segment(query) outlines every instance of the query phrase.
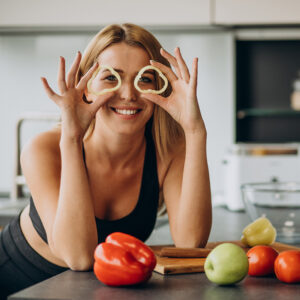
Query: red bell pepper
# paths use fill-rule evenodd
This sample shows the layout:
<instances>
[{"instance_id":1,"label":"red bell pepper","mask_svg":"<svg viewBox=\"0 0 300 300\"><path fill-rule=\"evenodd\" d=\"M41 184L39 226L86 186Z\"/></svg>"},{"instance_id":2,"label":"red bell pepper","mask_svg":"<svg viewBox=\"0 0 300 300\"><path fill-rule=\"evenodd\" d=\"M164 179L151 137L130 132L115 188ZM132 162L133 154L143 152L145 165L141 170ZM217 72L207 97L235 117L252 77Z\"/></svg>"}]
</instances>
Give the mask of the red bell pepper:
<instances>
[{"instance_id":1,"label":"red bell pepper","mask_svg":"<svg viewBox=\"0 0 300 300\"><path fill-rule=\"evenodd\" d=\"M148 246L138 239L130 235L120 232L116 232L108 235L104 243L100 243L97 247L94 254L95 261L94 266L94 273L99 280L107 285L112 286L132 285L144 282L150 279L153 270L156 264L156 258L152 250Z\"/></svg>"}]
</instances>

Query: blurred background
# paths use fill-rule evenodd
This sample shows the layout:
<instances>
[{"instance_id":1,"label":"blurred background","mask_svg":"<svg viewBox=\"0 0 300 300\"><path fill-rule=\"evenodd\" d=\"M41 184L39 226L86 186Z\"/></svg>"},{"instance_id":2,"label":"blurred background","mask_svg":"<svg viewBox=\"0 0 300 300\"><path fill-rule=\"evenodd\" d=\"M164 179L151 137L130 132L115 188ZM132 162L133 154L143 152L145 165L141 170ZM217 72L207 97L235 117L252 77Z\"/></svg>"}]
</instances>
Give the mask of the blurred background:
<instances>
[{"instance_id":1,"label":"blurred background","mask_svg":"<svg viewBox=\"0 0 300 300\"><path fill-rule=\"evenodd\" d=\"M232 210L244 210L239 186L247 182L300 180L300 160L299 156L300 124L300 2L296 0L231 0L139 1L53 0L0 0L0 65L1 107L0 130L1 143L0 154L0 194L3 199L3 207L7 207L8 201L16 206L20 203L15 200L26 197L26 187L18 161L19 153L26 141L39 132L47 129L56 122L59 116L58 108L47 98L39 78L44 75L55 90L59 56L64 56L69 67L78 50L82 51L95 33L108 24L129 22L144 26L156 36L164 48L172 52L176 46L180 47L189 67L194 56L199 58L198 99L208 133L208 157L214 206L223 205Z\"/></svg>"}]
</instances>

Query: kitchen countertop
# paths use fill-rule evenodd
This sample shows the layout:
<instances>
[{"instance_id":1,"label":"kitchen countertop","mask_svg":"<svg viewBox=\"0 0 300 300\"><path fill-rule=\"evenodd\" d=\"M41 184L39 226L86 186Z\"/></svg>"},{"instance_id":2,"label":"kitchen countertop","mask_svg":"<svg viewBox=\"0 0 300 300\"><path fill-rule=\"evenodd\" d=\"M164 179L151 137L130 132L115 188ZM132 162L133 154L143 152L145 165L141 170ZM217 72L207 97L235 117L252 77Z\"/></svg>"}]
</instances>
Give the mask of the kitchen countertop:
<instances>
[{"instance_id":1,"label":"kitchen countertop","mask_svg":"<svg viewBox=\"0 0 300 300\"><path fill-rule=\"evenodd\" d=\"M8 300L25 299L123 299L191 299L207 299L211 300L226 299L250 299L261 300L270 299L274 300L281 299L300 299L300 285L294 284L285 284L273 277L256 278L248 276L241 282L236 285L230 286L218 286L208 281L204 273L168 275L164 276L155 272L149 282L141 286L112 288L105 285L98 281L92 272L75 272L70 270L42 282L10 296ZM232 212L222 207L215 207L213 210L213 225L209 241L234 240L239 239L243 228L251 221L245 212ZM172 241L170 235L167 217L158 219L158 224L150 237L146 243L150 245L159 244L170 244Z\"/></svg>"}]
</instances>

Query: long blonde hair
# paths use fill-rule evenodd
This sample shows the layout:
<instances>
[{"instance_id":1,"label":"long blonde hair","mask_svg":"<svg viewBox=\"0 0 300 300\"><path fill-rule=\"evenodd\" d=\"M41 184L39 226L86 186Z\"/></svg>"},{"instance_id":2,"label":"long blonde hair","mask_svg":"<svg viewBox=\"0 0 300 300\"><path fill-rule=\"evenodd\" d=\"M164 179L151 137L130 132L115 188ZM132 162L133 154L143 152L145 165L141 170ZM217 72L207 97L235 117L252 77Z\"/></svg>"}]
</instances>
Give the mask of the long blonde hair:
<instances>
[{"instance_id":1,"label":"long blonde hair","mask_svg":"<svg viewBox=\"0 0 300 300\"><path fill-rule=\"evenodd\" d=\"M127 23L122 25L114 24L107 26L94 36L86 48L83 54L79 70L77 76L76 83L78 83L80 79L92 66L97 60L101 52L112 44L123 42L131 46L141 47L146 50L151 59L159 62L165 65L170 66L169 62L160 54L161 45L153 35L142 27L132 24ZM184 136L182 128L167 112L157 105L155 105L153 116L152 133L157 150L161 160L162 160L171 152L174 147L183 142ZM85 139L90 136L94 129L95 123L95 118L86 132ZM170 84L166 91L161 95L167 97L172 91ZM157 83L159 89L161 88L163 83L159 77ZM163 201L162 197L160 195L159 208L161 208Z\"/></svg>"}]
</instances>

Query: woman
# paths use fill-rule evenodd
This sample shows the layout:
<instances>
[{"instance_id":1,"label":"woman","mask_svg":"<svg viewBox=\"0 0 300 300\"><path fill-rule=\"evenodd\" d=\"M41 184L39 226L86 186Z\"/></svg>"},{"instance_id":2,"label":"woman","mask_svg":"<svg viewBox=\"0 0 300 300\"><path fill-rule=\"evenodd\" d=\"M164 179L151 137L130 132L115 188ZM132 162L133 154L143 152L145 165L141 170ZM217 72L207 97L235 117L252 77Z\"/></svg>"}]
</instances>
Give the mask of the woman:
<instances>
[{"instance_id":1,"label":"woman","mask_svg":"<svg viewBox=\"0 0 300 300\"><path fill-rule=\"evenodd\" d=\"M159 43L149 32L133 24L109 25L98 33L89 44L82 57L78 54L65 78L65 60L61 56L58 77L59 94L55 93L43 77L42 82L47 94L61 109L61 125L34 138L22 151L21 165L32 196L30 203L13 222L8 225L1 234L0 279L1 289L6 288L6 294L17 291L68 269L79 271L91 270L93 262L93 253L98 243L103 241L108 234L115 231L125 232L145 241L153 230L158 209L164 200L169 218L170 228L174 244L179 247L205 247L211 227L211 196L206 154L206 130L199 108L196 94L197 78L197 59L193 60L191 75L177 47L174 56L162 49ZM161 70L169 82L168 88L162 95L140 92L134 85L134 80L139 70L147 65L151 65ZM90 80L92 89L97 90L98 76L92 78L99 66L110 66L119 73L122 82L119 89L99 95L87 87ZM145 72L138 82L153 90L161 88L163 82L152 72ZM109 83L116 82L116 76L110 73L100 80Z\"/></svg>"}]
</instances>

